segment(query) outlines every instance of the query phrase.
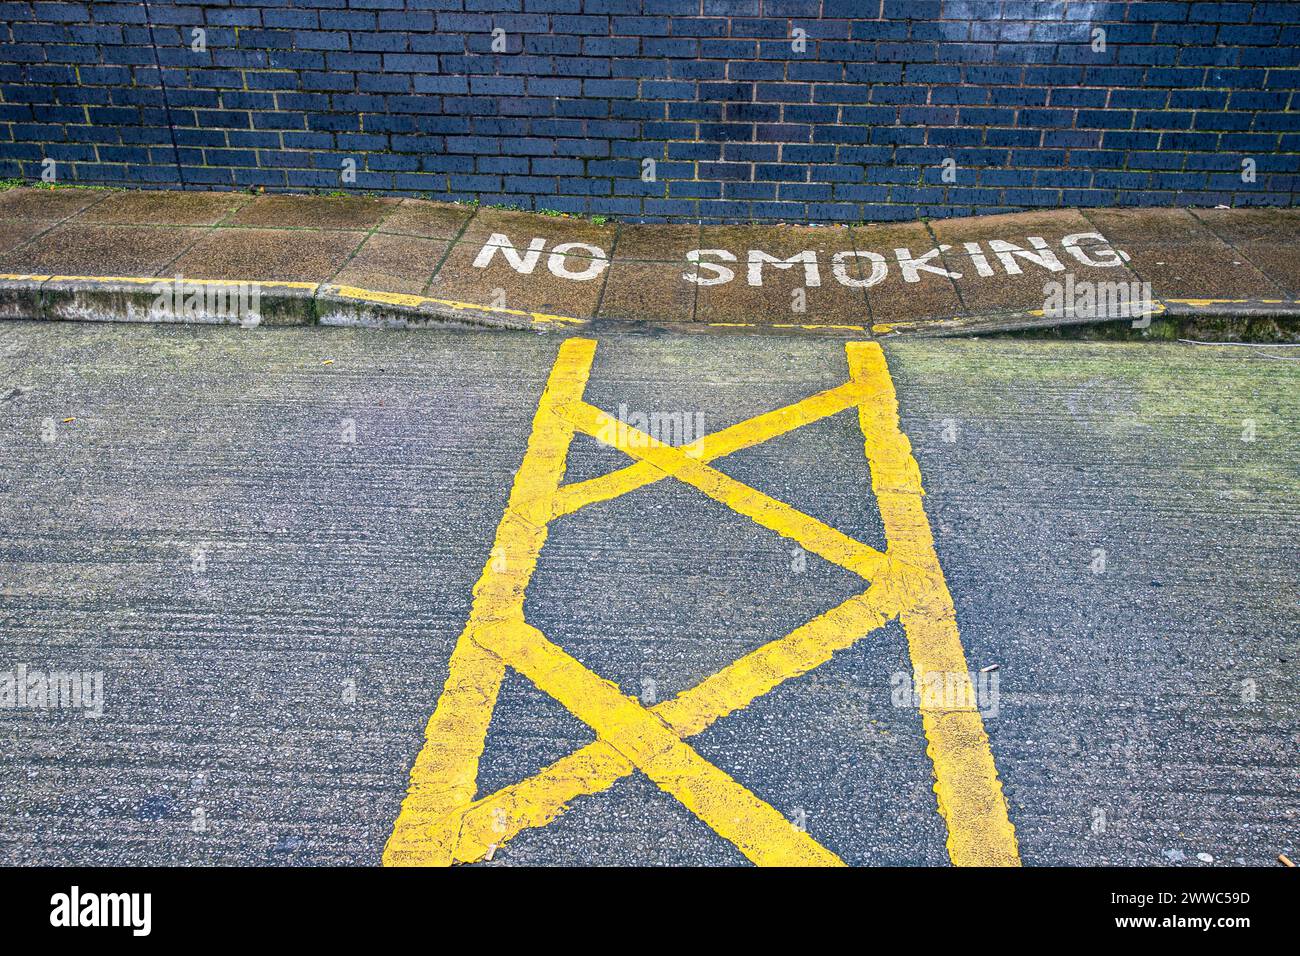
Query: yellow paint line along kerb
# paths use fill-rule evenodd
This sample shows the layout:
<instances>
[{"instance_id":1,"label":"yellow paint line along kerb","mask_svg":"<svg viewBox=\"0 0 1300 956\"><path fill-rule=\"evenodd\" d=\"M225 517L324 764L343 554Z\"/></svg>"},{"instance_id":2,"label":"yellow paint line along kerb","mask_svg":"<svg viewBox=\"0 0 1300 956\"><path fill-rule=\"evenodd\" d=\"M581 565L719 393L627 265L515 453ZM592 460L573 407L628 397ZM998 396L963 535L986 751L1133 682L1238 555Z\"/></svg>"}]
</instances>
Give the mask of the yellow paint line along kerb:
<instances>
[{"instance_id":1,"label":"yellow paint line along kerb","mask_svg":"<svg viewBox=\"0 0 1300 956\"><path fill-rule=\"evenodd\" d=\"M1088 316L1079 316L1074 314L1060 315L1054 314L1049 316L1046 309L1031 309L1022 314L1038 318L1078 318L1093 319L1101 321L1116 321L1140 319L1141 315ZM1151 314L1164 314L1167 310L1166 302L1177 302L1181 300L1154 300L1150 301Z\"/></svg>"},{"instance_id":2,"label":"yellow paint line along kerb","mask_svg":"<svg viewBox=\"0 0 1300 956\"><path fill-rule=\"evenodd\" d=\"M437 305L460 311L471 311L516 316L529 319L535 323L585 325L587 320L566 316L436 298L411 294L385 292L350 286L336 286L332 291L342 297L362 301L411 307L418 307L422 305Z\"/></svg>"}]
</instances>

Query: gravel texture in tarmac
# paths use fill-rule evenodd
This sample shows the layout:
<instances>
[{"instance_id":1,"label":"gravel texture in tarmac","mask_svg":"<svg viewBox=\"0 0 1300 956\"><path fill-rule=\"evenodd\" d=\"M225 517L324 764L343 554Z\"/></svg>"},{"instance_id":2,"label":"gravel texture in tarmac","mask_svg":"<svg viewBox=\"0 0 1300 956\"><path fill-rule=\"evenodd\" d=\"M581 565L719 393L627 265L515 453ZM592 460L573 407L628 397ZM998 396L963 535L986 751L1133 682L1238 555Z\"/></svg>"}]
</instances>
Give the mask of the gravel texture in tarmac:
<instances>
[{"instance_id":1,"label":"gravel texture in tarmac","mask_svg":"<svg viewBox=\"0 0 1300 956\"><path fill-rule=\"evenodd\" d=\"M377 864L510 489L559 340L553 335L9 323L0 324L0 671L102 673L102 716L30 707L0 708L0 864ZM970 666L999 666L996 712L984 718L1026 864L1074 864L1271 863L1280 851L1296 856L1300 682L1297 678L1300 367L1287 349L916 339L885 346L903 418L926 484L926 504ZM580 661L634 695L665 699L861 590L861 580L668 479L556 522L528 591L527 618ZM918 715L893 703L894 675L910 670L902 628L895 623L692 738L699 751L851 864L945 864L947 857ZM710 432L845 381L844 344L815 338L602 335L585 397L610 412L681 412ZM501 847L491 864L738 864L738 851L637 774ZM875 546L884 544L854 412L848 411L713 463L724 472ZM592 739L591 730L517 674L505 681L481 766L480 794L521 779ZM570 450L569 478L592 477L627 463L621 454L582 438Z\"/></svg>"}]
</instances>

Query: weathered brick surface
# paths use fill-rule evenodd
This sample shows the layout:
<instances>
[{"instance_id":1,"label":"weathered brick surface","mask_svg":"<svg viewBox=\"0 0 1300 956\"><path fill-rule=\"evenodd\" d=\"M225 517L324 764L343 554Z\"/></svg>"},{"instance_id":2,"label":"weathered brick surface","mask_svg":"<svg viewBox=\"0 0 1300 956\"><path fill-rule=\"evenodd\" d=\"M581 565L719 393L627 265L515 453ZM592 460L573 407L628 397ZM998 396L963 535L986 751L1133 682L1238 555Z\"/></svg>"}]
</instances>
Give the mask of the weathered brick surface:
<instances>
[{"instance_id":1,"label":"weathered brick surface","mask_svg":"<svg viewBox=\"0 0 1300 956\"><path fill-rule=\"evenodd\" d=\"M1300 162L1300 3L1030 0L221 0L69 3L0 1L0 176L38 177L50 159L60 180L134 185L392 192L640 219L875 221L1072 205L1293 205ZM655 160L654 181L642 181L645 160ZM356 182L343 181L351 160Z\"/></svg>"}]
</instances>

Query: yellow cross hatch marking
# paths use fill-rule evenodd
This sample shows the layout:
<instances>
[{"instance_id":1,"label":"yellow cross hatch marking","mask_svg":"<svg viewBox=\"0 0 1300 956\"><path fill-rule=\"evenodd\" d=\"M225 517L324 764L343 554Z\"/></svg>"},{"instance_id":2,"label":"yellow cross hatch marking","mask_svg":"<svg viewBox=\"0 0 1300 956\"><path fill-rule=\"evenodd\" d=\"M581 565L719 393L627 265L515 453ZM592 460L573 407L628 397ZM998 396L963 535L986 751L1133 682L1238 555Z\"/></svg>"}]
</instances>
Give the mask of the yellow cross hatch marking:
<instances>
[{"instance_id":1,"label":"yellow cross hatch marking","mask_svg":"<svg viewBox=\"0 0 1300 956\"><path fill-rule=\"evenodd\" d=\"M489 558L476 585L470 616L450 658L448 676L411 772L409 788L383 854L384 865L443 865L480 860L520 832L551 823L578 797L599 793L639 770L757 865L839 865L842 860L692 748L687 740L788 680L807 673L895 618L903 624L916 672L948 672L970 682L953 609L924 510L920 474L907 439L899 430L896 398L882 351L875 343L846 343L849 382L707 436L689 452L627 427L611 428L612 417L582 400L597 343L577 337L563 342L533 419L530 438ZM867 590L743 657L673 699L647 707L583 665L524 620L524 596L552 522L597 501L606 501L671 477L870 582ZM708 462L856 406L888 545L883 553L713 468ZM957 865L1019 865L1017 844L981 717L969 692L962 707L920 706L939 810L947 825L949 858ZM506 667L521 673L595 731L597 739L530 777L486 796L477 795L478 766ZM580 431L632 456L634 463L595 479L562 485L569 445Z\"/></svg>"}]
</instances>

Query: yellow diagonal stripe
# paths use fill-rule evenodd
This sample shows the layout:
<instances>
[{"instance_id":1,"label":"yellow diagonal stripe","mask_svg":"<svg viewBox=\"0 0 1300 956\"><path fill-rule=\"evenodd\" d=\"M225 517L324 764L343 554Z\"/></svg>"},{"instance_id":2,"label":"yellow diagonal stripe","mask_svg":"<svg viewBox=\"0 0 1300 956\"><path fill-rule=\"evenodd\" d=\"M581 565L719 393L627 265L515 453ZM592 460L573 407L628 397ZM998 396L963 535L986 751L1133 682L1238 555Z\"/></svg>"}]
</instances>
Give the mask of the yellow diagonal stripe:
<instances>
[{"instance_id":1,"label":"yellow diagonal stripe","mask_svg":"<svg viewBox=\"0 0 1300 956\"><path fill-rule=\"evenodd\" d=\"M623 694L615 684L596 675L524 621L509 621L478 631L473 639L506 661L595 730L599 738L643 772L659 787L673 796L755 864L781 866L842 865L842 861L721 770L703 758L637 700Z\"/></svg>"},{"instance_id":2,"label":"yellow diagonal stripe","mask_svg":"<svg viewBox=\"0 0 1300 956\"><path fill-rule=\"evenodd\" d=\"M790 506L732 478L674 446L667 445L632 427L609 428L607 414L584 402L574 402L561 412L581 431L651 465L663 474L680 480L766 528L795 541L804 548L870 581L887 572L903 573L907 570L888 556L797 510Z\"/></svg>"},{"instance_id":3,"label":"yellow diagonal stripe","mask_svg":"<svg viewBox=\"0 0 1300 956\"><path fill-rule=\"evenodd\" d=\"M833 415L857 404L870 386L857 382L849 382L778 409L761 414L703 437L696 459L703 462L709 462L767 441L795 429ZM594 502L610 500L667 477L665 473L648 462L640 461L599 477L565 485L558 490L555 501L555 517L566 515Z\"/></svg>"},{"instance_id":4,"label":"yellow diagonal stripe","mask_svg":"<svg viewBox=\"0 0 1300 956\"><path fill-rule=\"evenodd\" d=\"M885 624L911 597L888 581L882 581L780 639L758 648L676 697L649 708L682 738L696 735L729 714L742 709L783 682L811 671ZM483 859L493 846L501 845L525 829L543 826L557 818L574 799L601 792L635 771L632 762L603 740L598 740L557 761L530 778L500 790L455 813L444 826L460 834L451 855L456 862L472 862Z\"/></svg>"}]
</instances>

